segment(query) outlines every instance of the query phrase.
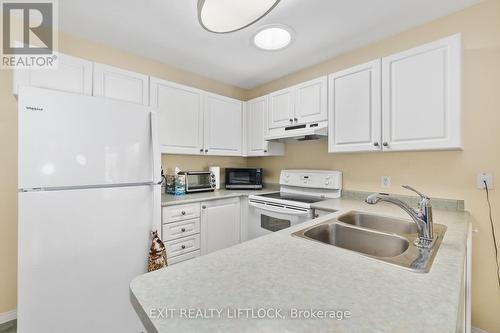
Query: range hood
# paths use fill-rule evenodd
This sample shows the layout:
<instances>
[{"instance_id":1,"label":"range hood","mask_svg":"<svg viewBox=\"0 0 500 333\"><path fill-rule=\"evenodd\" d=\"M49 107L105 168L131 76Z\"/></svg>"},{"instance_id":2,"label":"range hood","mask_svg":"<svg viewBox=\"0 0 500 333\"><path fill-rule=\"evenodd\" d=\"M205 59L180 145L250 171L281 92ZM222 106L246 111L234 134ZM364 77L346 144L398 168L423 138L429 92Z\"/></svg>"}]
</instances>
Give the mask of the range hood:
<instances>
[{"instance_id":1,"label":"range hood","mask_svg":"<svg viewBox=\"0 0 500 333\"><path fill-rule=\"evenodd\" d=\"M312 123L309 124L295 125L282 128L271 129L268 134L265 138L265 140L270 141L274 141L283 142L291 140L302 141L316 140L326 138L328 134L327 121Z\"/></svg>"}]
</instances>

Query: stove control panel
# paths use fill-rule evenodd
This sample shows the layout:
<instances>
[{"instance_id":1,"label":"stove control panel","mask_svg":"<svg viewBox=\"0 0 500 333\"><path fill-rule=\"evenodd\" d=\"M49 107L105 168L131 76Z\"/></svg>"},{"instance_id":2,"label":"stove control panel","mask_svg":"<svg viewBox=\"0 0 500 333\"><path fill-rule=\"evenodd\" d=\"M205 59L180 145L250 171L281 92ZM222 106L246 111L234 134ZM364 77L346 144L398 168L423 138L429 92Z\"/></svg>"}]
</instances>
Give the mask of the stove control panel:
<instances>
[{"instance_id":1,"label":"stove control panel","mask_svg":"<svg viewBox=\"0 0 500 333\"><path fill-rule=\"evenodd\" d=\"M282 170L280 177L280 185L292 186L312 189L316 188L323 189L339 190L342 189L342 174L340 171L318 170Z\"/></svg>"}]
</instances>

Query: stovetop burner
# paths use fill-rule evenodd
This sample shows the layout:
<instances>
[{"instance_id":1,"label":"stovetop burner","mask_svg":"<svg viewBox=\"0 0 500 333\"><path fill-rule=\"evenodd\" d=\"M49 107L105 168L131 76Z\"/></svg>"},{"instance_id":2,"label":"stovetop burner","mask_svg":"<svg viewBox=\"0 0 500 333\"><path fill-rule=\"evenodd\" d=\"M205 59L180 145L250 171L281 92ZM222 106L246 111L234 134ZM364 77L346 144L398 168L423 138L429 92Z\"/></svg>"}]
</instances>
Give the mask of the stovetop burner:
<instances>
[{"instance_id":1,"label":"stovetop burner","mask_svg":"<svg viewBox=\"0 0 500 333\"><path fill-rule=\"evenodd\" d=\"M283 200L299 202L304 203L313 203L323 201L327 199L325 198L310 196L300 195L291 193L275 192L271 193L259 195L261 197L265 197L275 199L279 199Z\"/></svg>"}]
</instances>

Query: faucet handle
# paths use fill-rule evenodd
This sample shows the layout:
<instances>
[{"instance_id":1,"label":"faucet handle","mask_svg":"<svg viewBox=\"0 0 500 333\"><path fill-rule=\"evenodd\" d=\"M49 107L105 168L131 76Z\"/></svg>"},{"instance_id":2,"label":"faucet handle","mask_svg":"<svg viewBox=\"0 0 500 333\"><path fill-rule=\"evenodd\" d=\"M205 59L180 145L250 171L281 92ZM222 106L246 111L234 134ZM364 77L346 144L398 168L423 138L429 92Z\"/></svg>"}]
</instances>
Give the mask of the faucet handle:
<instances>
[{"instance_id":1,"label":"faucet handle","mask_svg":"<svg viewBox=\"0 0 500 333\"><path fill-rule=\"evenodd\" d=\"M430 198L426 195L420 192L412 187L408 185L402 185L402 187L409 190L414 192L419 195L422 199L425 199L430 200Z\"/></svg>"}]
</instances>

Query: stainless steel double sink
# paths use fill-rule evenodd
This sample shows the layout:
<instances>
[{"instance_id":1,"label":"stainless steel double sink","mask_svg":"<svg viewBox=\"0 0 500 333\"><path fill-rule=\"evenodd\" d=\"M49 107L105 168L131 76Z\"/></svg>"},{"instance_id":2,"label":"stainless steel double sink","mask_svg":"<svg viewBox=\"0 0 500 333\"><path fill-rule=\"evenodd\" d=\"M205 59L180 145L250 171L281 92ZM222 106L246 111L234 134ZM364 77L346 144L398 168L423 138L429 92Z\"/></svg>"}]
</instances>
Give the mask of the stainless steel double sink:
<instances>
[{"instance_id":1,"label":"stainless steel double sink","mask_svg":"<svg viewBox=\"0 0 500 333\"><path fill-rule=\"evenodd\" d=\"M417 228L414 221L361 212L353 211L342 215L337 218L306 228L292 234L297 237L330 245L356 252L362 255L418 272L424 273L429 272L446 230L446 226L434 223L434 231L436 239L433 247L428 249L418 247L414 244L417 239Z\"/></svg>"}]
</instances>

